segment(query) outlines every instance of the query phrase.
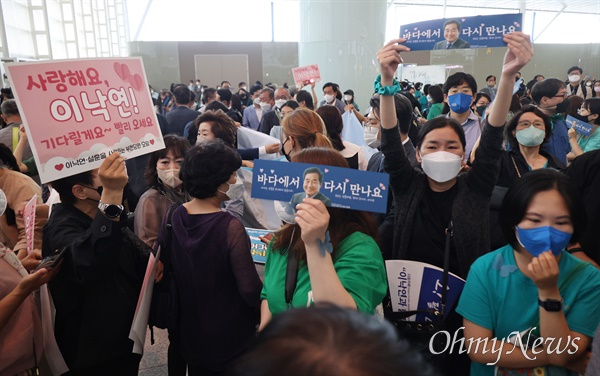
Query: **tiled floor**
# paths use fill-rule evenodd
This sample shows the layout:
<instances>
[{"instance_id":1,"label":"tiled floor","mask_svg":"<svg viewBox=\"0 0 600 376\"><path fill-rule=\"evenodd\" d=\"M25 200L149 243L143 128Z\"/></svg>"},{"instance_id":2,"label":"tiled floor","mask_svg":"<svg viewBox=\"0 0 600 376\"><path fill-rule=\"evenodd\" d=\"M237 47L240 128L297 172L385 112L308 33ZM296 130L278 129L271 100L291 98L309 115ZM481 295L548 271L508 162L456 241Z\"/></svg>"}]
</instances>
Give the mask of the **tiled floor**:
<instances>
[{"instance_id":1,"label":"tiled floor","mask_svg":"<svg viewBox=\"0 0 600 376\"><path fill-rule=\"evenodd\" d=\"M167 331L162 329L154 328L154 337L155 341L154 345L151 345L150 338L150 330L147 331L144 353L141 361L138 375L143 376L160 376L167 375L167 361L168 337Z\"/></svg>"}]
</instances>

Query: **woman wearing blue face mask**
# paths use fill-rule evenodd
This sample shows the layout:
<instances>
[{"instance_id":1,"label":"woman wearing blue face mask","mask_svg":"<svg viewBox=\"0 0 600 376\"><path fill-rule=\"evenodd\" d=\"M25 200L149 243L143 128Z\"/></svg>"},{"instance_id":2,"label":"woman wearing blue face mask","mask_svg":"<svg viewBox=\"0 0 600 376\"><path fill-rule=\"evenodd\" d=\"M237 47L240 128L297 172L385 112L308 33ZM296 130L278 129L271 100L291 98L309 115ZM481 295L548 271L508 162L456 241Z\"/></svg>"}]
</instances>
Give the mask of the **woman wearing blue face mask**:
<instances>
[{"instance_id":1,"label":"woman wearing blue face mask","mask_svg":"<svg viewBox=\"0 0 600 376\"><path fill-rule=\"evenodd\" d=\"M488 207L498 171L498 160L503 152L501 148L503 127L510 104L515 75L531 59L533 52L528 36L521 33L514 33L503 36L508 45L495 104L484 122L478 158L467 173L458 175L463 165L466 144L465 135L459 122L452 118L438 117L428 121L421 129L417 141L417 159L421 164L423 171L413 169L402 147L397 124L398 120L392 95L395 85L393 77L398 65L403 61L399 53L409 49L401 44L405 39L392 40L379 51L378 57L382 78L375 83L381 99L380 115L381 121L381 149L385 157L384 168L390 175L390 186L394 199L394 209L380 228L382 235L381 247L385 259L403 259L417 261L443 267L447 233L451 234L449 271L465 278L471 265L477 258L489 251ZM468 374L468 359L450 356L447 361L439 358L430 360L436 363L440 372L451 374ZM451 309L446 320L447 328L459 329L462 320ZM433 358L427 343L415 343L426 357ZM454 232L446 231L451 225Z\"/></svg>"},{"instance_id":2,"label":"woman wearing blue face mask","mask_svg":"<svg viewBox=\"0 0 600 376\"><path fill-rule=\"evenodd\" d=\"M483 348L468 353L472 360L471 376L494 375L494 367L485 364L492 363L499 368L496 374L576 375L584 373L588 346L600 321L598 306L600 299L600 271L565 251L568 244L576 243L585 225L586 217L581 195L567 176L550 169L543 169L524 176L506 193L500 215L500 225L510 244L478 259L471 267L457 310L464 318L465 342L482 340ZM490 352L493 338L497 339L494 353ZM516 333L526 333L517 340ZM506 345L499 350L501 341Z\"/></svg>"}]
</instances>

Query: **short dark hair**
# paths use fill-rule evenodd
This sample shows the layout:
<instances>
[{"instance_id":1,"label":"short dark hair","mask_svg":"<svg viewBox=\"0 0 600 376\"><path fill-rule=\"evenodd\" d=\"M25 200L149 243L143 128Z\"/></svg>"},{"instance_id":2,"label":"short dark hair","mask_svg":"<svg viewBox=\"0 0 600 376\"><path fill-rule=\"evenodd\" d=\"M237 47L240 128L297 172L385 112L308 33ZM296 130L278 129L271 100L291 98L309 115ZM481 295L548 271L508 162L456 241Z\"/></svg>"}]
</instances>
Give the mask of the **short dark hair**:
<instances>
[{"instance_id":1,"label":"short dark hair","mask_svg":"<svg viewBox=\"0 0 600 376\"><path fill-rule=\"evenodd\" d=\"M242 87L242 86L246 85L246 83L242 81L243 82L239 82L238 84L238 88Z\"/></svg>"},{"instance_id":2,"label":"short dark hair","mask_svg":"<svg viewBox=\"0 0 600 376\"><path fill-rule=\"evenodd\" d=\"M198 117L194 122L198 130L201 123L207 122L211 124L211 131L216 139L221 139L224 143L232 148L235 148L237 129L233 120L221 110L212 111L208 110Z\"/></svg>"},{"instance_id":3,"label":"short dark hair","mask_svg":"<svg viewBox=\"0 0 600 376\"><path fill-rule=\"evenodd\" d=\"M305 90L299 90L297 94L296 93L296 98L298 103L303 102L305 103L306 107L312 110L314 110L314 106L313 99L312 95L307 91Z\"/></svg>"},{"instance_id":4,"label":"short dark hair","mask_svg":"<svg viewBox=\"0 0 600 376\"><path fill-rule=\"evenodd\" d=\"M216 89L212 88L205 88L202 95L202 102L203 104L207 104L209 100L215 97L216 95Z\"/></svg>"},{"instance_id":5,"label":"short dark hair","mask_svg":"<svg viewBox=\"0 0 600 376\"><path fill-rule=\"evenodd\" d=\"M490 75L486 77L486 82L492 78L494 78L494 80L496 80L496 76L492 75Z\"/></svg>"},{"instance_id":6,"label":"short dark hair","mask_svg":"<svg viewBox=\"0 0 600 376\"><path fill-rule=\"evenodd\" d=\"M471 75L467 73L463 72L456 72L448 77L444 84L442 89L443 93L447 95L449 91L452 87L455 87L465 83L471 88L473 94L477 93L477 84L475 78Z\"/></svg>"},{"instance_id":7,"label":"short dark hair","mask_svg":"<svg viewBox=\"0 0 600 376\"><path fill-rule=\"evenodd\" d=\"M556 78L547 78L543 80L534 84L531 90L531 96L533 100L536 105L540 105L542 98L545 97L551 98L555 96L561 89L566 87L564 82Z\"/></svg>"},{"instance_id":8,"label":"short dark hair","mask_svg":"<svg viewBox=\"0 0 600 376\"><path fill-rule=\"evenodd\" d=\"M476 92L475 100L473 101L473 105L474 104L482 98L480 97L485 97L491 104L492 100L491 97L487 94L482 92L478 92L477 94Z\"/></svg>"},{"instance_id":9,"label":"short dark hair","mask_svg":"<svg viewBox=\"0 0 600 376\"><path fill-rule=\"evenodd\" d=\"M527 105L514 115L508 122L505 128L505 136L512 150L519 150L519 144L515 136L513 136L513 131L515 130L522 115L530 112L543 119L545 127L545 132L546 134L543 143L548 142L552 136L552 125L550 117L545 114L535 106L531 105Z\"/></svg>"},{"instance_id":10,"label":"short dark hair","mask_svg":"<svg viewBox=\"0 0 600 376\"><path fill-rule=\"evenodd\" d=\"M421 354L412 349L408 341L399 339L393 325L374 316L365 314L361 312L324 303L320 303L312 307L289 310L275 316L261 333L249 351L236 361L230 371L229 376L253 375L313 375L317 376L342 375L365 376L369 375L386 376L402 376L411 375L430 376L435 374L431 366L424 361Z\"/></svg>"},{"instance_id":11,"label":"short dark hair","mask_svg":"<svg viewBox=\"0 0 600 376\"><path fill-rule=\"evenodd\" d=\"M184 158L186 153L190 146L188 139L174 134L168 134L163 137L165 148L156 151L150 154L144 176L145 176L147 182L150 187L160 185L158 180L157 169L156 167L159 160L166 157L169 151L172 151L175 158Z\"/></svg>"},{"instance_id":12,"label":"short dark hair","mask_svg":"<svg viewBox=\"0 0 600 376\"><path fill-rule=\"evenodd\" d=\"M233 172L237 171L241 167L242 161L240 155L233 149L219 139L202 142L188 150L182 165L180 173L180 177L183 182L185 191L192 197L201 199L215 196L220 185L228 181Z\"/></svg>"},{"instance_id":13,"label":"short dark hair","mask_svg":"<svg viewBox=\"0 0 600 376\"><path fill-rule=\"evenodd\" d=\"M177 104L182 105L187 105L190 101L190 91L187 87L183 85L180 85L175 87L173 94L175 98Z\"/></svg>"},{"instance_id":14,"label":"short dark hair","mask_svg":"<svg viewBox=\"0 0 600 376\"><path fill-rule=\"evenodd\" d=\"M226 83L231 85L229 81L224 80L223 82L222 80L220 85L221 87Z\"/></svg>"},{"instance_id":15,"label":"short dark hair","mask_svg":"<svg viewBox=\"0 0 600 376\"><path fill-rule=\"evenodd\" d=\"M432 100L432 103L443 103L444 101L444 94L440 85L431 85L429 88L429 94Z\"/></svg>"},{"instance_id":16,"label":"short dark hair","mask_svg":"<svg viewBox=\"0 0 600 376\"><path fill-rule=\"evenodd\" d=\"M569 75L572 72L577 70L581 74L583 74L583 69L577 66L573 66L569 68L568 73Z\"/></svg>"},{"instance_id":17,"label":"short dark hair","mask_svg":"<svg viewBox=\"0 0 600 376\"><path fill-rule=\"evenodd\" d=\"M308 167L303 173L303 179L305 178L307 174L316 173L318 174L319 178L319 183L322 183L323 181L324 175L322 171L317 167Z\"/></svg>"},{"instance_id":18,"label":"short dark hair","mask_svg":"<svg viewBox=\"0 0 600 376\"><path fill-rule=\"evenodd\" d=\"M221 101L225 101L230 102L231 100L232 92L228 89L220 89L216 91L219 96Z\"/></svg>"},{"instance_id":19,"label":"short dark hair","mask_svg":"<svg viewBox=\"0 0 600 376\"><path fill-rule=\"evenodd\" d=\"M252 95L256 92L261 90L264 88L260 85L256 85L255 83L250 89L249 94Z\"/></svg>"},{"instance_id":20,"label":"short dark hair","mask_svg":"<svg viewBox=\"0 0 600 376\"><path fill-rule=\"evenodd\" d=\"M57 191L60 197L61 202L66 205L73 206L77 199L72 192L72 187L77 184L82 185L93 186L93 180L91 171L87 171L82 173L66 177L49 183L53 189Z\"/></svg>"},{"instance_id":21,"label":"short dark hair","mask_svg":"<svg viewBox=\"0 0 600 376\"><path fill-rule=\"evenodd\" d=\"M269 95L269 99L273 100L274 98L274 90L268 87L264 87L260 92L260 94L267 92Z\"/></svg>"},{"instance_id":22,"label":"short dark hair","mask_svg":"<svg viewBox=\"0 0 600 376\"><path fill-rule=\"evenodd\" d=\"M434 130L443 128L447 127L451 127L455 132L458 136L462 145L464 151L466 147L466 140L463 128L458 122L457 120L443 116L439 116L427 121L420 129L416 142L415 146L418 150L427 134Z\"/></svg>"},{"instance_id":23,"label":"short dark hair","mask_svg":"<svg viewBox=\"0 0 600 376\"><path fill-rule=\"evenodd\" d=\"M449 19L451 20L447 20L443 25L443 29L445 29L446 26L452 24L456 24L457 26L458 31L462 30L461 29L461 23L458 21L454 19Z\"/></svg>"},{"instance_id":24,"label":"short dark hair","mask_svg":"<svg viewBox=\"0 0 600 376\"><path fill-rule=\"evenodd\" d=\"M285 102L281 108L285 107L289 107L295 110L295 109L299 108L299 103L294 100L290 100L286 102Z\"/></svg>"},{"instance_id":25,"label":"short dark hair","mask_svg":"<svg viewBox=\"0 0 600 376\"><path fill-rule=\"evenodd\" d=\"M592 97L594 98L589 98L584 100L582 107L587 109L591 114L596 114L600 115L600 97ZM594 120L593 119L594 124L600 124L600 117L599 117Z\"/></svg>"},{"instance_id":26,"label":"short dark hair","mask_svg":"<svg viewBox=\"0 0 600 376\"><path fill-rule=\"evenodd\" d=\"M542 168L528 173L516 181L514 185L508 190L503 200L499 215L499 223L505 237L511 246L517 251L519 244L515 234L515 226L521 222L525 215L526 211L535 195L541 192L555 190L562 196L569 211L574 231L569 244L575 244L584 230L587 218L582 197L580 192L570 178L566 175L558 171L551 168Z\"/></svg>"},{"instance_id":27,"label":"short dark hair","mask_svg":"<svg viewBox=\"0 0 600 376\"><path fill-rule=\"evenodd\" d=\"M324 84L322 90L323 88L323 92L327 87L332 87L332 90L337 93L339 90L339 86L337 84L330 82L328 82Z\"/></svg>"},{"instance_id":28,"label":"short dark hair","mask_svg":"<svg viewBox=\"0 0 600 376\"><path fill-rule=\"evenodd\" d=\"M0 111L3 115L8 116L20 116L19 109L17 105L17 103L15 99L10 99L3 101L1 105L0 106Z\"/></svg>"},{"instance_id":29,"label":"short dark hair","mask_svg":"<svg viewBox=\"0 0 600 376\"><path fill-rule=\"evenodd\" d=\"M401 133L406 134L409 132L410 127L413 117L413 108L412 104L409 99L405 96L397 93L394 97L395 110L398 123ZM374 110L378 117L379 116L380 106L380 100L379 96L373 96L370 101L370 105Z\"/></svg>"}]
</instances>

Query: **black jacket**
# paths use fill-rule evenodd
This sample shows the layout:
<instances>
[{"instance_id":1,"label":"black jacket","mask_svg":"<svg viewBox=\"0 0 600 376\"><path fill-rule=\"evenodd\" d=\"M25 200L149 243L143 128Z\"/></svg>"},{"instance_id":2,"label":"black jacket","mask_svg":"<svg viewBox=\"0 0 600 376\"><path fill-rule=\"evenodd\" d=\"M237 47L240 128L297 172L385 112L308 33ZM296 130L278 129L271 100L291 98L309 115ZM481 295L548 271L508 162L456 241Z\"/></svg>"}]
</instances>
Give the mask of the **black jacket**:
<instances>
[{"instance_id":1,"label":"black jacket","mask_svg":"<svg viewBox=\"0 0 600 376\"><path fill-rule=\"evenodd\" d=\"M64 247L68 249L60 270L50 283L50 288L56 308L55 335L59 347L67 365L71 370L96 366L118 357L131 353L133 343L128 337L144 275L148 257L148 253L139 248L126 228L126 221L117 222L111 221L99 211L93 219L71 205L56 204L43 231L43 242L42 251L44 256Z\"/></svg>"}]
</instances>

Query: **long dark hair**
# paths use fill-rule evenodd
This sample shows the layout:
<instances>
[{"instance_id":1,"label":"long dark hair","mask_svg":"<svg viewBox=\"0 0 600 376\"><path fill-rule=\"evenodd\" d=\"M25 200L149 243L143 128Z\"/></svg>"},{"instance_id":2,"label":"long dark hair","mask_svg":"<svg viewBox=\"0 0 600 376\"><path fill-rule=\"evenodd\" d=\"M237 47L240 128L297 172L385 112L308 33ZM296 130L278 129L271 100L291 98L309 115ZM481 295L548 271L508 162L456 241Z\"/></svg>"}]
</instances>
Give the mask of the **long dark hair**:
<instances>
[{"instance_id":1,"label":"long dark hair","mask_svg":"<svg viewBox=\"0 0 600 376\"><path fill-rule=\"evenodd\" d=\"M330 215L329 229L334 256L341 241L353 233L358 231L370 236L377 241L378 233L378 227L372 216L365 212L345 209L328 207L328 211ZM292 254L299 260L306 260L305 246L301 238L301 228L297 225L292 225L288 224L276 232L274 238L273 249L277 252L282 252L289 247L288 251ZM299 152L292 157L293 162L324 165L348 168L348 164L345 158L337 151L329 148L315 147L305 149Z\"/></svg>"},{"instance_id":2,"label":"long dark hair","mask_svg":"<svg viewBox=\"0 0 600 376\"><path fill-rule=\"evenodd\" d=\"M340 151L345 149L341 136L341 133L343 129L343 121L339 110L334 106L321 106L316 110L317 114L321 117L326 127L328 137L331 142L333 146L336 150Z\"/></svg>"},{"instance_id":3,"label":"long dark hair","mask_svg":"<svg viewBox=\"0 0 600 376\"><path fill-rule=\"evenodd\" d=\"M12 170L19 172L20 172L20 170L16 160L10 148L4 144L0 143L0 159L4 164L5 165Z\"/></svg>"}]
</instances>

